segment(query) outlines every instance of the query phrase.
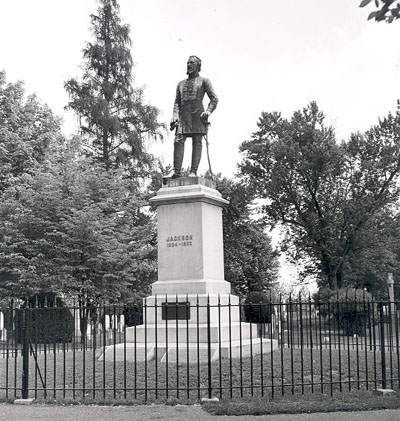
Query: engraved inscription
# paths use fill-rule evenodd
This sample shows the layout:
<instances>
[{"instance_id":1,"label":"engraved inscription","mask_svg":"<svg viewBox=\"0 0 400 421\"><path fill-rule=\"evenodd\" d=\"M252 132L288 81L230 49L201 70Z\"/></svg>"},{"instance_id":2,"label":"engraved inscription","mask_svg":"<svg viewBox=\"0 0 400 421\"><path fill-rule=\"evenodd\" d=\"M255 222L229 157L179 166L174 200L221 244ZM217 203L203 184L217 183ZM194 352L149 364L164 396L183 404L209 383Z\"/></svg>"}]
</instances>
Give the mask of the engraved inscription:
<instances>
[{"instance_id":1,"label":"engraved inscription","mask_svg":"<svg viewBox=\"0 0 400 421\"><path fill-rule=\"evenodd\" d=\"M184 235L167 236L166 241L167 247L185 247L192 246L193 239L193 235L190 235L186 234Z\"/></svg>"}]
</instances>

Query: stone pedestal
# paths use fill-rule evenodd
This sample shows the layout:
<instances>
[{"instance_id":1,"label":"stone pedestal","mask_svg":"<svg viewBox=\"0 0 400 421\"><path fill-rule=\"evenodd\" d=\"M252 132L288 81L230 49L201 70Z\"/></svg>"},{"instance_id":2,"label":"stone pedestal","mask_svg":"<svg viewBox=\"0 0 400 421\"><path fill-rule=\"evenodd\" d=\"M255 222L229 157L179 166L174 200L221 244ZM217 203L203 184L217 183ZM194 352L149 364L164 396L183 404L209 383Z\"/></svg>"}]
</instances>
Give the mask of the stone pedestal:
<instances>
[{"instance_id":1,"label":"stone pedestal","mask_svg":"<svg viewBox=\"0 0 400 421\"><path fill-rule=\"evenodd\" d=\"M202 361L222 357L236 357L268 352L277 346L277 342L257 337L257 326L241 322L240 318L238 297L231 294L230 283L224 279L222 208L228 203L215 188L211 181L200 177L187 177L167 181L165 186L158 191L156 196L150 200L152 204L157 206L158 226L158 280L152 286L152 295L144 300L144 324L133 328L127 328L127 343L106 348L105 359L112 359L115 353L117 359L138 360L157 358L161 361L197 362L198 358Z\"/></svg>"},{"instance_id":2,"label":"stone pedestal","mask_svg":"<svg viewBox=\"0 0 400 421\"><path fill-rule=\"evenodd\" d=\"M158 228L158 281L153 284L152 289L153 295L168 294L197 294L230 293L230 284L224 280L223 247L222 218L222 207L229 202L222 198L219 192L211 187L210 181L203 178L181 178L169 181L167 186L159 190L156 197L151 199L151 203L157 206Z\"/></svg>"}]
</instances>

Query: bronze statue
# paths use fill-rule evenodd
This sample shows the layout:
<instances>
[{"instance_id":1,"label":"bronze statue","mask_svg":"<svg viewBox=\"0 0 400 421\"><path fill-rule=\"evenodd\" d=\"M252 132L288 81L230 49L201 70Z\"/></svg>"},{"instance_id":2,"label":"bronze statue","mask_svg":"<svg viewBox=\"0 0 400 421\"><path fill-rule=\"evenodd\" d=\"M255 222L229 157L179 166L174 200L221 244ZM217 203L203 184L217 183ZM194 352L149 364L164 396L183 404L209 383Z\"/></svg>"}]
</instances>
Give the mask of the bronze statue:
<instances>
[{"instance_id":1,"label":"bronze statue","mask_svg":"<svg viewBox=\"0 0 400 421\"><path fill-rule=\"evenodd\" d=\"M187 137L192 137L192 156L191 167L189 177L196 177L201 157L202 147L202 138L207 134L208 118L210 114L214 111L218 102L217 96L209 79L198 76L201 69L201 60L196 56L190 56L187 63L187 72L188 78L178 83L177 87L172 119L170 125L171 131L175 129L173 173L172 178L177 178L181 176L181 172L184 152L185 141ZM206 111L204 110L203 99L206 92L210 100Z\"/></svg>"}]
</instances>

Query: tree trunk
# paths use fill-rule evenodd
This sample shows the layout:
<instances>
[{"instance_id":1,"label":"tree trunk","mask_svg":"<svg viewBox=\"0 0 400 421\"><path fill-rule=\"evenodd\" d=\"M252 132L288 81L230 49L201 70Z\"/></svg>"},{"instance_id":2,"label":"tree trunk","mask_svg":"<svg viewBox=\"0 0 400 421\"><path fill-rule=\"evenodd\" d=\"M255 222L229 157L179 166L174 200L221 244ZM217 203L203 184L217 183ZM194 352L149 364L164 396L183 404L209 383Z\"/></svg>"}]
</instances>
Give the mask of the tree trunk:
<instances>
[{"instance_id":1,"label":"tree trunk","mask_svg":"<svg viewBox=\"0 0 400 421\"><path fill-rule=\"evenodd\" d=\"M329 288L333 290L337 290L338 286L336 272L335 268L331 265L329 257L325 251L321 251L321 262L323 270L325 273L327 277L328 283Z\"/></svg>"},{"instance_id":2,"label":"tree trunk","mask_svg":"<svg viewBox=\"0 0 400 421\"><path fill-rule=\"evenodd\" d=\"M108 170L110 166L109 148L108 145L108 134L107 130L103 129L102 149L103 151L103 160L105 164L106 168L106 170Z\"/></svg>"},{"instance_id":3,"label":"tree trunk","mask_svg":"<svg viewBox=\"0 0 400 421\"><path fill-rule=\"evenodd\" d=\"M329 288L332 290L337 290L338 288L338 286L336 274L334 271L330 271L327 275L328 276L328 280Z\"/></svg>"},{"instance_id":4,"label":"tree trunk","mask_svg":"<svg viewBox=\"0 0 400 421\"><path fill-rule=\"evenodd\" d=\"M339 266L336 271L336 276L337 288L339 289L343 287L343 273L342 266Z\"/></svg>"},{"instance_id":5,"label":"tree trunk","mask_svg":"<svg viewBox=\"0 0 400 421\"><path fill-rule=\"evenodd\" d=\"M88 322L88 312L86 306L86 301L84 300L79 300L79 311L80 323L81 343L85 344Z\"/></svg>"}]
</instances>

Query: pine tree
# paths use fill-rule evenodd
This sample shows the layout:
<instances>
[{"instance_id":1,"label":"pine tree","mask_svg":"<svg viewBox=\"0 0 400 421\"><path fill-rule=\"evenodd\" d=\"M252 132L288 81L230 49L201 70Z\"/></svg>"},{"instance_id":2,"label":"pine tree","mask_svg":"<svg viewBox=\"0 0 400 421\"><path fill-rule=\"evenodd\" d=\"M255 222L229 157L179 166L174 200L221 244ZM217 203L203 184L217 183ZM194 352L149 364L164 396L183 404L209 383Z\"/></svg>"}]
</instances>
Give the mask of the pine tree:
<instances>
[{"instance_id":1,"label":"pine tree","mask_svg":"<svg viewBox=\"0 0 400 421\"><path fill-rule=\"evenodd\" d=\"M134 88L132 72L133 64L130 50L131 42L129 25L122 24L119 14L119 6L117 0L99 0L100 4L97 13L91 15L92 32L95 39L93 43L87 43L83 51L83 67L84 71L81 83L72 78L65 83L65 87L71 98L67 108L74 110L79 117L81 133L85 136L87 149L104 163L107 167L125 165L136 175L151 164L152 158L146 151L145 140L150 137L162 137L163 125L157 121L159 112L156 107L144 103L142 88Z\"/></svg>"}]
</instances>

